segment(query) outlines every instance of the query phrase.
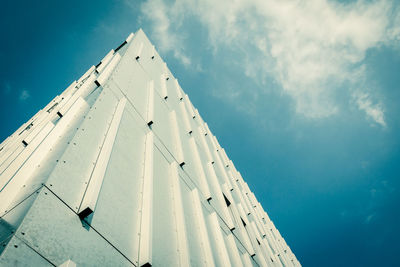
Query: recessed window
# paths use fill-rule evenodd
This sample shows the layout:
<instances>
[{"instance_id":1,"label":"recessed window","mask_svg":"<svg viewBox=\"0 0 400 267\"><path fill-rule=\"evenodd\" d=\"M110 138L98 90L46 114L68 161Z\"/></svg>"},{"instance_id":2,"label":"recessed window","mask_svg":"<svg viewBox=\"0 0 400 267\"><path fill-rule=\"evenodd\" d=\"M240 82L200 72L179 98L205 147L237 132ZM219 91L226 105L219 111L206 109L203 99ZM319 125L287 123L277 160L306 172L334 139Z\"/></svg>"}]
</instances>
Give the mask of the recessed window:
<instances>
[{"instance_id":1,"label":"recessed window","mask_svg":"<svg viewBox=\"0 0 400 267\"><path fill-rule=\"evenodd\" d=\"M226 204L228 207L232 204L231 203L225 195L226 194L223 194Z\"/></svg>"},{"instance_id":2,"label":"recessed window","mask_svg":"<svg viewBox=\"0 0 400 267\"><path fill-rule=\"evenodd\" d=\"M47 111L49 113L58 105L58 101L57 103L53 104Z\"/></svg>"},{"instance_id":3,"label":"recessed window","mask_svg":"<svg viewBox=\"0 0 400 267\"><path fill-rule=\"evenodd\" d=\"M121 45L116 48L115 51L116 52L122 48L126 43L127 45L127 43L125 40Z\"/></svg>"},{"instance_id":4,"label":"recessed window","mask_svg":"<svg viewBox=\"0 0 400 267\"><path fill-rule=\"evenodd\" d=\"M246 224L242 218L241 219L242 223L245 228L246 226Z\"/></svg>"}]
</instances>

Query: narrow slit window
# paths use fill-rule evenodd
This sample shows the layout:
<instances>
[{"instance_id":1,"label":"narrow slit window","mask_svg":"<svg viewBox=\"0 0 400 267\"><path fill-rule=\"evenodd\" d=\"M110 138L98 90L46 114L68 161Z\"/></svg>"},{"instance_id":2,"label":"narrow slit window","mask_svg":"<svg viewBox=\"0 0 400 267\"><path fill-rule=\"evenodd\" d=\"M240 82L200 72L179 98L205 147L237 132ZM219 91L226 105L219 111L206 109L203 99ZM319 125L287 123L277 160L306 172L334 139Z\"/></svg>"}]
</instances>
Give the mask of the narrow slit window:
<instances>
[{"instance_id":1,"label":"narrow slit window","mask_svg":"<svg viewBox=\"0 0 400 267\"><path fill-rule=\"evenodd\" d=\"M50 107L47 111L49 114L58 104L58 102L56 103Z\"/></svg>"},{"instance_id":2,"label":"narrow slit window","mask_svg":"<svg viewBox=\"0 0 400 267\"><path fill-rule=\"evenodd\" d=\"M246 226L246 224L242 218L241 219L242 223L245 228Z\"/></svg>"},{"instance_id":3,"label":"narrow slit window","mask_svg":"<svg viewBox=\"0 0 400 267\"><path fill-rule=\"evenodd\" d=\"M231 203L225 195L226 194L223 194L225 202L228 208L230 206L231 204Z\"/></svg>"},{"instance_id":4,"label":"narrow slit window","mask_svg":"<svg viewBox=\"0 0 400 267\"><path fill-rule=\"evenodd\" d=\"M125 41L115 49L115 53L116 52L122 48L126 43L127 45L127 41Z\"/></svg>"}]
</instances>

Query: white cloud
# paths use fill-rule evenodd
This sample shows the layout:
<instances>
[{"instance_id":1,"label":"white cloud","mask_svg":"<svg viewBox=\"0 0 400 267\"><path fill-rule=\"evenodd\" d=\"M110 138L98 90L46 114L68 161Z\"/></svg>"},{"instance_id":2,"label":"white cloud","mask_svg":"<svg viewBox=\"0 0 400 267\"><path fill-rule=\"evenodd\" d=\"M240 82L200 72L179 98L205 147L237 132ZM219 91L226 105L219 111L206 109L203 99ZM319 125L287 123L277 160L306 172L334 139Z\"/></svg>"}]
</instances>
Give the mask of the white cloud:
<instances>
[{"instance_id":1,"label":"white cloud","mask_svg":"<svg viewBox=\"0 0 400 267\"><path fill-rule=\"evenodd\" d=\"M386 125L384 117L384 111L381 104L373 104L370 95L366 93L358 92L359 93L354 93L353 96L354 97L359 109L365 112L367 116L373 120L374 122L379 124L384 127L386 127Z\"/></svg>"},{"instance_id":2,"label":"white cloud","mask_svg":"<svg viewBox=\"0 0 400 267\"><path fill-rule=\"evenodd\" d=\"M22 90L19 96L19 100L22 101L24 101L30 98L31 96L29 91L25 89L23 90Z\"/></svg>"},{"instance_id":3,"label":"white cloud","mask_svg":"<svg viewBox=\"0 0 400 267\"><path fill-rule=\"evenodd\" d=\"M184 35L196 34L191 27L185 28L185 21L196 19L207 29L210 45L215 54L227 49L236 51L245 75L256 80L261 84L265 84L265 80L273 78L284 92L294 100L296 112L310 118L324 118L340 112L335 96L339 88L348 88L350 95L357 91L357 102L349 98L349 103L354 103L378 124L386 126L382 104L373 104L372 97L364 91L366 76L362 63L369 49L387 45L398 45L400 38L400 16L397 8L391 0L373 1L358 1L346 4L325 0L310 0L306 1L288 0L221 0L217 1L205 0L201 1L187 0L176 1L167 5L159 0L150 0L141 6L143 15L152 22L153 34L162 50L171 52L187 66L192 62L185 54ZM362 93L367 94L366 98Z\"/></svg>"},{"instance_id":4,"label":"white cloud","mask_svg":"<svg viewBox=\"0 0 400 267\"><path fill-rule=\"evenodd\" d=\"M141 7L142 14L152 22L153 30L153 36L155 37L159 47L163 52L172 52L175 58L181 61L185 66L189 66L191 62L190 58L185 55L182 43L182 34L177 33L171 29L171 18L175 24L178 23L179 18L179 14L177 13L179 10L168 7L163 1L159 0L152 0L144 3Z\"/></svg>"}]
</instances>

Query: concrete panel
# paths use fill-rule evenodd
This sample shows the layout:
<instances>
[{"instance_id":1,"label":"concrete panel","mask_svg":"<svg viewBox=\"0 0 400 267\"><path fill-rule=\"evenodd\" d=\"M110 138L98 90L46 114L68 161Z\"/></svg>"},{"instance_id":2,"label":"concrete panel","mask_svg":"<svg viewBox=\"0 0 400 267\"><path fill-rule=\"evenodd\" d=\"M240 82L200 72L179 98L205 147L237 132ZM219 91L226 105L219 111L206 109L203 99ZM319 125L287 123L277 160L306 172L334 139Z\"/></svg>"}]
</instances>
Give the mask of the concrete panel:
<instances>
[{"instance_id":1,"label":"concrete panel","mask_svg":"<svg viewBox=\"0 0 400 267\"><path fill-rule=\"evenodd\" d=\"M176 156L174 152L174 142L172 128L171 124L170 111L168 107L165 103L165 100L158 95L154 95L154 122L151 126L151 128L154 132L155 135L172 154Z\"/></svg>"},{"instance_id":2,"label":"concrete panel","mask_svg":"<svg viewBox=\"0 0 400 267\"><path fill-rule=\"evenodd\" d=\"M99 231L106 238L116 246L133 262L137 262L139 247L139 233L140 235L139 223L140 209L144 156L145 132L135 126L136 122L129 113L124 112L118 132L114 144L95 211L91 219L91 225Z\"/></svg>"},{"instance_id":3,"label":"concrete panel","mask_svg":"<svg viewBox=\"0 0 400 267\"><path fill-rule=\"evenodd\" d=\"M178 254L177 225L174 216L174 207L173 196L174 192L171 186L170 165L168 162L158 150L154 150L154 189L153 197L154 195L153 204L153 238L152 242L153 246L153 266L179 266L180 259ZM166 247L165 242L169 242Z\"/></svg>"},{"instance_id":4,"label":"concrete panel","mask_svg":"<svg viewBox=\"0 0 400 267\"><path fill-rule=\"evenodd\" d=\"M82 124L76 130L75 136L69 143L69 145L62 156L58 159L58 163L48 180L46 184L52 184L52 189L70 206L77 212L78 211L92 171L99 153L109 125L111 121L118 102L111 93L103 91L96 102L91 108Z\"/></svg>"},{"instance_id":5,"label":"concrete panel","mask_svg":"<svg viewBox=\"0 0 400 267\"><path fill-rule=\"evenodd\" d=\"M32 247L44 257L56 265L60 265L68 259L73 260L79 266L133 266L110 242L105 239L93 228L88 229L80 220L76 213L59 198L46 188L43 188L33 205L24 219L16 234L19 238ZM6 251L2 255L2 257L8 257ZM19 258L22 256L16 253L15 257Z\"/></svg>"},{"instance_id":6,"label":"concrete panel","mask_svg":"<svg viewBox=\"0 0 400 267\"><path fill-rule=\"evenodd\" d=\"M55 266L53 263L42 256L24 242L17 238L13 238L9 245L3 253L0 258L0 266L7 266L24 267L39 266L43 267L50 266Z\"/></svg>"},{"instance_id":7,"label":"concrete panel","mask_svg":"<svg viewBox=\"0 0 400 267\"><path fill-rule=\"evenodd\" d=\"M128 57L123 57L119 63L111 77L111 79L118 87L122 91L124 95L135 108L142 117L146 118L148 91L147 93L148 85L150 79L146 72L142 68L137 61Z\"/></svg>"},{"instance_id":8,"label":"concrete panel","mask_svg":"<svg viewBox=\"0 0 400 267\"><path fill-rule=\"evenodd\" d=\"M204 244L209 240L203 241L205 237L203 234L201 225L202 223L199 219L197 211L194 202L193 198L192 191L184 182L182 178L180 180L182 196L182 200L184 212L185 227L187 230L187 239L191 242L188 242L188 249L190 257L190 264L193 266L212 266L209 264L213 264L213 260L211 256L211 251L205 247L208 244Z\"/></svg>"}]
</instances>

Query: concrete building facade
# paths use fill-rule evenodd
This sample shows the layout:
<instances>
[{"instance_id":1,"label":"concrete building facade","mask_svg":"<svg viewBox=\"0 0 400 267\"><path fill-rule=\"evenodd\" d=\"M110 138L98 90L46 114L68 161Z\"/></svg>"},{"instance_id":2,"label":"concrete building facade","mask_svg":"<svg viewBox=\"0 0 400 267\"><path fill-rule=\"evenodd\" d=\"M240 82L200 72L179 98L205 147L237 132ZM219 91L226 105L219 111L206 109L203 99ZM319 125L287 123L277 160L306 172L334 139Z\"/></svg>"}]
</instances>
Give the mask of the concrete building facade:
<instances>
[{"instance_id":1,"label":"concrete building facade","mask_svg":"<svg viewBox=\"0 0 400 267\"><path fill-rule=\"evenodd\" d=\"M144 33L140 30L130 36L117 48L109 52L100 63L94 66L17 130L0 145L0 266L221 266L300 266L300 264L215 137Z\"/></svg>"}]
</instances>

